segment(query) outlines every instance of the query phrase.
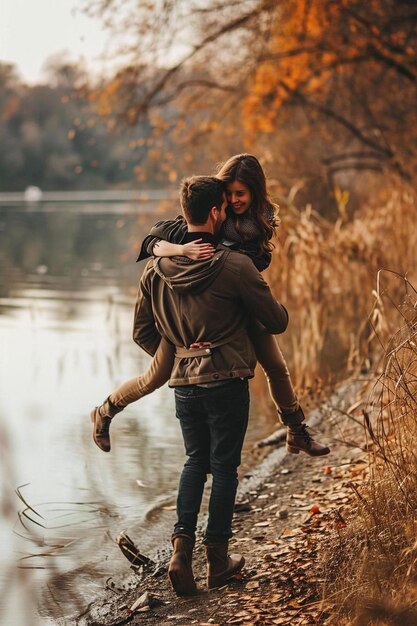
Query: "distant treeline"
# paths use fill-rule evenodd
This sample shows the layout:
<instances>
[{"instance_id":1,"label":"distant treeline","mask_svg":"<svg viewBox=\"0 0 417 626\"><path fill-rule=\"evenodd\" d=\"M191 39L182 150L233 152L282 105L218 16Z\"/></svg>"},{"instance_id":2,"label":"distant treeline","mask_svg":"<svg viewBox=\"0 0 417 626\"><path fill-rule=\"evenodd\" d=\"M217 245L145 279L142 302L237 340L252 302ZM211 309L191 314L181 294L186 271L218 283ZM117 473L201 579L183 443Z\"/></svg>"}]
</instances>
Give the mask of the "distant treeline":
<instances>
[{"instance_id":1,"label":"distant treeline","mask_svg":"<svg viewBox=\"0 0 417 626\"><path fill-rule=\"evenodd\" d=\"M61 189L91 189L133 185L144 176L140 165L146 160L148 149L146 136L150 133L145 122L119 131L112 120L100 118L94 110L85 89L85 96L79 86L82 78L74 66L64 65L51 67L48 84L27 86L19 80L14 66L0 63L0 191L20 191L31 185L39 186L42 190ZM152 183L152 178L147 171L147 181Z\"/></svg>"}]
</instances>

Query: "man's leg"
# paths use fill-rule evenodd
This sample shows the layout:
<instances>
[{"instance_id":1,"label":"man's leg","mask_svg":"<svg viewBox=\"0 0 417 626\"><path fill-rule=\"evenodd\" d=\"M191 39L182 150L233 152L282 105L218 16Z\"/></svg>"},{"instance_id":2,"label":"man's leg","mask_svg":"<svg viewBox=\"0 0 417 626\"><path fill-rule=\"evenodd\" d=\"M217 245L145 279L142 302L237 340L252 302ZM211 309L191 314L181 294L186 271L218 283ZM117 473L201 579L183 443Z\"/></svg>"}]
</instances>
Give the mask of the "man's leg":
<instances>
[{"instance_id":1,"label":"man's leg","mask_svg":"<svg viewBox=\"0 0 417 626\"><path fill-rule=\"evenodd\" d=\"M207 390L194 386L184 386L175 389L176 416L179 420L183 436L185 451L188 458L185 464L180 478L177 499L177 522L174 529L174 533L184 533L194 537L199 512L207 474L210 470L210 433L202 400Z\"/></svg>"},{"instance_id":2,"label":"man's leg","mask_svg":"<svg viewBox=\"0 0 417 626\"><path fill-rule=\"evenodd\" d=\"M232 534L231 526L238 483L237 470L241 460L241 452L248 422L249 402L248 381L236 380L228 384L211 391L205 402L210 430L210 466L213 479L209 505L209 516L205 539L208 562L208 584L209 588L220 586L241 569L244 564L244 558L237 554L228 555L228 541Z\"/></svg>"},{"instance_id":3,"label":"man's leg","mask_svg":"<svg viewBox=\"0 0 417 626\"><path fill-rule=\"evenodd\" d=\"M206 391L194 386L187 386L175 389L176 414L181 426L187 459L180 479L177 500L177 521L175 525L172 540L174 550L169 565L168 573L172 586L178 595L193 595L197 590L192 569L192 555L195 539L195 531L205 483L209 469L210 435L200 401L200 395Z\"/></svg>"},{"instance_id":4,"label":"man's leg","mask_svg":"<svg viewBox=\"0 0 417 626\"><path fill-rule=\"evenodd\" d=\"M238 482L237 469L241 461L241 452L248 422L249 404L248 381L239 379L212 390L206 397L204 402L207 412L207 417L210 433L210 468L213 478L209 507L209 517L206 535L206 543L220 543L226 541L232 536L231 525Z\"/></svg>"}]
</instances>

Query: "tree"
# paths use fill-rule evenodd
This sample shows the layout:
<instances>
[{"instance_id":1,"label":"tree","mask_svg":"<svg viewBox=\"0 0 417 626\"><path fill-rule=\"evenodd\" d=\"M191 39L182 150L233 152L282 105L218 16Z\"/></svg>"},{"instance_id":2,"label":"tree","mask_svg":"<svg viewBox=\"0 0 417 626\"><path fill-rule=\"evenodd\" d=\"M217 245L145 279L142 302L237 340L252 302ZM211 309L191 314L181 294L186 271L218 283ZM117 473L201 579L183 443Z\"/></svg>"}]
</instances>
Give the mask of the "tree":
<instances>
[{"instance_id":1,"label":"tree","mask_svg":"<svg viewBox=\"0 0 417 626\"><path fill-rule=\"evenodd\" d=\"M195 153L210 142L210 155L226 156L218 141L264 152L268 160L293 177L294 160L301 175L325 176L333 187L335 177L350 170L391 171L405 180L412 180L417 172L416 90L417 86L417 10L412 0L310 0L234 0L225 4L217 0L208 0L204 5L198 0L164 0L129 5L132 9L121 11L119 0L97 0L88 4L88 11L106 21L116 34L122 30L131 44L126 51L126 64L96 97L101 106L127 123L134 123L146 115L162 120L166 132L170 131L180 144ZM281 149L289 145L293 155ZM175 109L177 124L171 117Z\"/></svg>"},{"instance_id":2,"label":"tree","mask_svg":"<svg viewBox=\"0 0 417 626\"><path fill-rule=\"evenodd\" d=\"M27 86L20 82L12 65L0 65L0 137L2 148L0 155L0 190L21 190L30 185L36 185L44 189L100 188L117 184L131 184L135 179L135 169L148 151L148 147L141 142L145 125L139 123L135 129L113 129L113 125L101 118L93 108L88 96L86 75L82 67L72 65L63 58L61 65L53 58L47 71L50 84Z\"/></svg>"}]
</instances>

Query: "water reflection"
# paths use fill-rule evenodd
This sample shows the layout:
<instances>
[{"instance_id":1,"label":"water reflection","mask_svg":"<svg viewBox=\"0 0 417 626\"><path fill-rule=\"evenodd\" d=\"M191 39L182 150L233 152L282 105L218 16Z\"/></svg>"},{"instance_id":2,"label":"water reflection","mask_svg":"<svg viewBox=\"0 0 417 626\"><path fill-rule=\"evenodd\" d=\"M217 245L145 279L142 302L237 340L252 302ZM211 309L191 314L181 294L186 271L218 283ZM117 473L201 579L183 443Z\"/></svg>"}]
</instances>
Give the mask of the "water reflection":
<instances>
[{"instance_id":1,"label":"water reflection","mask_svg":"<svg viewBox=\"0 0 417 626\"><path fill-rule=\"evenodd\" d=\"M128 565L115 546L114 537L124 528L137 539L144 553L152 550L168 534L175 514L172 510L183 453L180 433L173 413L173 393L167 386L119 414L112 427L112 452L108 456L92 444L89 408L102 401L114 387L145 369L150 359L130 340L134 292L142 267L134 263L138 243L155 220L155 212L139 215L121 211L89 214L84 207L70 206L59 212L28 213L16 207L0 210L0 338L1 354L0 443L3 452L0 466L6 477L1 496L0 540L3 546L0 579L0 620L10 624L36 623L20 613L18 594L25 595L25 606L40 605L41 624L54 623L54 619L82 609L102 591L105 579L128 571ZM272 427L268 421L251 425L248 442L261 437ZM21 484L21 499L11 497L11 492Z\"/></svg>"}]
</instances>

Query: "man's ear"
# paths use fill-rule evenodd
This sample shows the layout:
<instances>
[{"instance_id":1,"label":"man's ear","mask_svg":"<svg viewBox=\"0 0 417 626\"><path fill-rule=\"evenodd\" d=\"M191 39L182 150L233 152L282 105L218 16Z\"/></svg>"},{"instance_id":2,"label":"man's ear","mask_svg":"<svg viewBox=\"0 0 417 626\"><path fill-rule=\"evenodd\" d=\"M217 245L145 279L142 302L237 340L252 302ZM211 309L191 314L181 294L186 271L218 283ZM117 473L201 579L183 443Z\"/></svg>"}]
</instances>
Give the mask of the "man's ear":
<instances>
[{"instance_id":1,"label":"man's ear","mask_svg":"<svg viewBox=\"0 0 417 626\"><path fill-rule=\"evenodd\" d=\"M217 220L217 216L218 212L219 211L217 207L213 206L210 210L209 216L215 220Z\"/></svg>"}]
</instances>

